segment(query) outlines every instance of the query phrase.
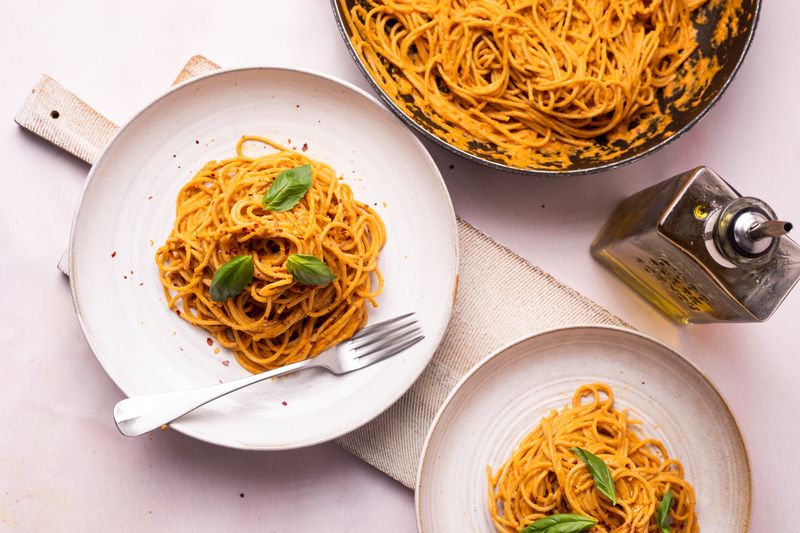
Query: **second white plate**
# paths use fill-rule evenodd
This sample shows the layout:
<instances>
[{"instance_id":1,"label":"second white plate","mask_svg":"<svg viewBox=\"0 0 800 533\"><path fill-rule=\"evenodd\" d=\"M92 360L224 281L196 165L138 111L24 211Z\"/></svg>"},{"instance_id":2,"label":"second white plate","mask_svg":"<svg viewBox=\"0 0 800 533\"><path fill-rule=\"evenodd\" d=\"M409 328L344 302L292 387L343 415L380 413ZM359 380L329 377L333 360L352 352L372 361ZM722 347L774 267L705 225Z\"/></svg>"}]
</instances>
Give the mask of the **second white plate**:
<instances>
[{"instance_id":1,"label":"second white plate","mask_svg":"<svg viewBox=\"0 0 800 533\"><path fill-rule=\"evenodd\" d=\"M419 529L424 533L495 531L488 509L487 464L495 470L505 462L519 443L551 410L566 407L579 385L598 381L611 385L618 409L629 409L632 419L642 420L641 431L664 442L670 455L682 461L686 478L696 489L700 531L746 532L749 526L751 491L749 460L737 424L721 396L697 368L671 349L643 335L625 329L609 327L576 327L549 331L520 340L484 359L459 382L440 410L426 439L417 479L416 504Z\"/></svg>"}]
</instances>

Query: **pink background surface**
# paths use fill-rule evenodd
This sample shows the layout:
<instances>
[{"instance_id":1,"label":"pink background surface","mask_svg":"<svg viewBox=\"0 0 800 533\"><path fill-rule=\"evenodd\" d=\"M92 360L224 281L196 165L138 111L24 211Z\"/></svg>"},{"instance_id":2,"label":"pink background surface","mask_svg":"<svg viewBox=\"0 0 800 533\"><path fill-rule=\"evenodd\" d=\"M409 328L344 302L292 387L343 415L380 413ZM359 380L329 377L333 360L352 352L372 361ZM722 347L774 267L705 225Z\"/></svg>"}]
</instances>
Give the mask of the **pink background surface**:
<instances>
[{"instance_id":1,"label":"pink background surface","mask_svg":"<svg viewBox=\"0 0 800 533\"><path fill-rule=\"evenodd\" d=\"M86 165L19 130L11 119L42 72L47 72L119 124L163 91L189 56L199 52L225 66L268 65L303 67L334 75L369 89L344 48L327 1L246 1L177 3L154 1L127 3L82 0L71 2L3 2L0 6L0 45L6 64L0 89L0 151L5 162L0 209L0 268L4 303L0 308L0 531L215 531L225 529L272 531L415 531L413 493L332 444L284 453L238 452L200 443L169 430L136 440L121 438L112 423L111 408L123 396L103 372L84 341L72 309L68 283L54 267L68 240L70 220L87 171ZM676 348L708 374L731 404L749 448L754 483L753 532L800 532L795 515L800 493L800 463L794 459L799 441L797 380L800 375L800 289L790 296L773 318L765 324L678 327L663 318L588 257L589 243L616 203L625 195L698 164L710 165L744 194L759 196L771 203L780 216L800 223L800 138L797 134L800 33L796 27L800 6L789 0L767 1L752 50L734 84L708 117L690 133L657 154L620 170L586 177L546 180L494 172L427 144L443 172L459 215L640 329Z\"/></svg>"}]
</instances>

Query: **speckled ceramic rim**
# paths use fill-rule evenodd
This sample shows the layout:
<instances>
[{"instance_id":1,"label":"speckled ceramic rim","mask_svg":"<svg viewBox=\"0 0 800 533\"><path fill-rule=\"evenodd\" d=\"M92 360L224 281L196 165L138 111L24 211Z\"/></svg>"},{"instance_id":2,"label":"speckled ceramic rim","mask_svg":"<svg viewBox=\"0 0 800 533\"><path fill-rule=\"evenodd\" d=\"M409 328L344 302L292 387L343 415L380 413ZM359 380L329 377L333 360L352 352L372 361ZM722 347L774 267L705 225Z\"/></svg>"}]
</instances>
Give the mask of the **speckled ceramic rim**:
<instances>
[{"instance_id":1,"label":"speckled ceramic rim","mask_svg":"<svg viewBox=\"0 0 800 533\"><path fill-rule=\"evenodd\" d=\"M533 169L510 166L488 160L463 150L442 139L421 126L402 111L388 95L377 84L360 59L350 41L337 0L331 0L332 11L341 35L356 65L385 104L409 127L438 145L464 158L492 168L513 173L545 177L560 177L590 174L613 169L632 163L651 154L679 138L701 120L719 100L737 74L752 43L758 23L761 7L761 0L755 0L752 27L741 53L729 74L717 93L694 117L681 128L657 144L640 153L610 163L598 164L590 168L558 171Z\"/></svg>"},{"instance_id":2,"label":"speckled ceramic rim","mask_svg":"<svg viewBox=\"0 0 800 533\"><path fill-rule=\"evenodd\" d=\"M418 527L421 533L426 532L421 519L420 504L420 493L422 474L426 464L428 447L439 420L461 388L467 382L492 359L499 357L513 347L537 337L544 336L558 332L583 329L593 329L609 331L616 331L623 334L635 336L655 344L673 354L690 368L707 384L720 400L734 424L738 441L745 453L744 459L747 466L746 472L748 484L747 517L745 527L741 533L747 533L750 529L752 509L752 470L745 441L732 410L725 399L710 379L693 363L672 348L648 335L623 327L588 324L557 328L553 328L519 338L503 346L483 359L470 369L458 382L450 392L436 414L425 438L417 470L415 486L415 509Z\"/></svg>"}]
</instances>

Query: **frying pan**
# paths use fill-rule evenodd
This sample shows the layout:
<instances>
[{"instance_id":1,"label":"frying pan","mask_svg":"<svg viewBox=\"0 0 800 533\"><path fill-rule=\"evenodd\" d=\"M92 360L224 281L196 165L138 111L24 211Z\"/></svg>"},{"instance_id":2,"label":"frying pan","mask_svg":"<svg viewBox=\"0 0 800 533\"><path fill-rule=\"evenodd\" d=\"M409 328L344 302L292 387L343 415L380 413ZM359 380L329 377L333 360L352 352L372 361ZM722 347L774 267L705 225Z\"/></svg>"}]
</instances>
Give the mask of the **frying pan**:
<instances>
[{"instance_id":1,"label":"frying pan","mask_svg":"<svg viewBox=\"0 0 800 533\"><path fill-rule=\"evenodd\" d=\"M560 162L539 162L527 167L507 165L496 146L476 143L467 150L455 146L437 134L437 119L409 103L407 111L400 108L394 100L381 89L358 56L350 41L350 32L345 23L343 8L339 0L331 0L334 16L347 46L358 67L389 108L410 127L437 144L467 159L498 169L518 173L541 176L562 176L591 173L620 167L652 153L679 137L704 117L731 83L741 64L752 41L761 7L761 0L742 0L738 6L739 0L711 0L697 12L695 19L704 21L696 24L698 47L688 61L702 57L716 60L720 68L702 95L681 111L669 105L676 95L669 98L660 91L657 96L660 109L668 113L671 121L668 128L659 128L652 124L643 129L643 133L632 144L619 140L610 141L602 136L595 140L590 155L571 154L567 165ZM716 44L713 36L720 25L728 25L728 37ZM365 4L365 0L343 0L348 8L357 3Z\"/></svg>"}]
</instances>

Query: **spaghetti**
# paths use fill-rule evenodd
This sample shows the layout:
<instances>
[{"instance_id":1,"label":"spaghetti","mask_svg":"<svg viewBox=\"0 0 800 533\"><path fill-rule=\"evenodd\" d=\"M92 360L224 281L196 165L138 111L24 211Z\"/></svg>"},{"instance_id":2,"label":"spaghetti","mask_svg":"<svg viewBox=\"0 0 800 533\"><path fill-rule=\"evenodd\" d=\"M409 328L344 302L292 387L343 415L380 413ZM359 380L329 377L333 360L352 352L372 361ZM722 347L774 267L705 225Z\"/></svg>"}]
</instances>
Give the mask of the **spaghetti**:
<instances>
[{"instance_id":1,"label":"spaghetti","mask_svg":"<svg viewBox=\"0 0 800 533\"><path fill-rule=\"evenodd\" d=\"M410 116L416 108L427 118L422 125L458 148L473 153L487 150L519 166L534 166L546 146L586 147L592 139L625 125L647 107L658 114L656 92L674 83L681 67L697 47L693 15L707 0L339 0L351 35L351 43L375 82Z\"/></svg>"},{"instance_id":2,"label":"spaghetti","mask_svg":"<svg viewBox=\"0 0 800 533\"><path fill-rule=\"evenodd\" d=\"M367 301L374 305L383 285L377 262L387 234L381 219L371 207L354 199L350 187L339 179L332 168L262 137L248 136L238 140L235 157L221 161L210 161L182 188L177 197L175 224L164 245L159 248L155 256L168 305L185 320L206 330L215 336L221 345L232 350L240 364L249 371L256 373L306 359L351 336L367 322ZM279 173L306 164L312 164L312 185L298 204L286 212L267 211L262 205L262 198ZM233 258L242 255L252 256L254 266L254 278L239 295L222 302L212 301L210 287L215 271ZM322 260L337 278L324 286L309 286L296 283L284 264L291 254L312 255ZM278 151L257 157L245 155L245 143L265 145Z\"/></svg>"},{"instance_id":3,"label":"spaghetti","mask_svg":"<svg viewBox=\"0 0 800 533\"><path fill-rule=\"evenodd\" d=\"M677 459L670 459L664 445L656 439L638 437L631 427L638 422L628 419L627 412L615 410L612 389L604 384L588 384L580 387L575 393L571 404L560 412L554 411L544 418L536 428L522 440L510 459L495 473L487 466L489 482L489 510L498 533L516 533L531 523L545 516L557 514L578 514L599 520L591 531L596 533L619 532L633 533L657 531L655 520L656 506L670 488L674 496L674 504L671 509L672 533L698 532L694 490L684 479L682 465ZM617 505L599 493L588 468L573 451L573 447L580 447L600 457L609 469L617 494Z\"/></svg>"}]
</instances>

